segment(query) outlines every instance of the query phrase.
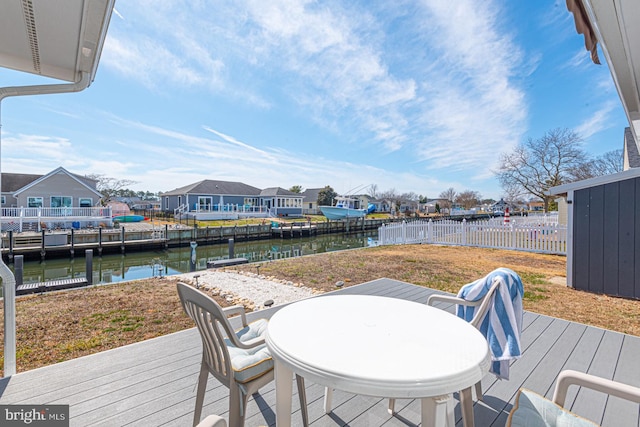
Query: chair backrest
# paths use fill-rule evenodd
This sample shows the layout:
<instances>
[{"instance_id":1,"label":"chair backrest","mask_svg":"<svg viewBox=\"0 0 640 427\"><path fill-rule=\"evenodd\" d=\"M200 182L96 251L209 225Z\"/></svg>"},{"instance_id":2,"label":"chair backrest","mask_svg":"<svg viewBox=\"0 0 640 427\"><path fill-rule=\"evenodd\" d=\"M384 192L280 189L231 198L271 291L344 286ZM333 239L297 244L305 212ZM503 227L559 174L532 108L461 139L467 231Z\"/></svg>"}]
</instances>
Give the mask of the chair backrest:
<instances>
[{"instance_id":1,"label":"chair backrest","mask_svg":"<svg viewBox=\"0 0 640 427\"><path fill-rule=\"evenodd\" d=\"M230 356L225 342L225 338L234 334L233 330L222 308L209 296L190 286L179 282L177 288L184 312L194 321L199 332L203 346L203 359L208 367L211 374L228 387L233 379L233 373Z\"/></svg>"},{"instance_id":2,"label":"chair backrest","mask_svg":"<svg viewBox=\"0 0 640 427\"><path fill-rule=\"evenodd\" d=\"M499 280L494 280L489 290L482 300L480 305L475 312L470 324L474 326L475 328L480 329L480 326L490 307L495 293L500 283Z\"/></svg>"},{"instance_id":3,"label":"chair backrest","mask_svg":"<svg viewBox=\"0 0 640 427\"><path fill-rule=\"evenodd\" d=\"M436 294L430 295L427 301L427 305L433 305L437 302L445 302L468 306L479 307L474 312L473 317L469 323L478 329L479 329L482 322L490 307L494 295L499 285L499 281L495 279L486 295L480 301L467 301L461 298L455 296Z\"/></svg>"}]
</instances>

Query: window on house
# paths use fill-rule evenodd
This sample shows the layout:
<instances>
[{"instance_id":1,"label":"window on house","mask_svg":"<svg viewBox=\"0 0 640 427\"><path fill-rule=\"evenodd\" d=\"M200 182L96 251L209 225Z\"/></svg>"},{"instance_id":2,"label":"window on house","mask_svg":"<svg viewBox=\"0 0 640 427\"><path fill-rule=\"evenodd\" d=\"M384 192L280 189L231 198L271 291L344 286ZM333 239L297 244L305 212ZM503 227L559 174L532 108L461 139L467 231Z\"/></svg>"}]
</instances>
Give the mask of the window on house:
<instances>
[{"instance_id":1,"label":"window on house","mask_svg":"<svg viewBox=\"0 0 640 427\"><path fill-rule=\"evenodd\" d=\"M1 196L1 200L0 202L2 205L6 204L6 196Z\"/></svg>"},{"instance_id":2,"label":"window on house","mask_svg":"<svg viewBox=\"0 0 640 427\"><path fill-rule=\"evenodd\" d=\"M79 198L79 207L92 207L93 205L92 198Z\"/></svg>"},{"instance_id":3,"label":"window on house","mask_svg":"<svg viewBox=\"0 0 640 427\"><path fill-rule=\"evenodd\" d=\"M53 208L66 207L72 207L72 197L64 196L52 196L51 198L51 202L50 206Z\"/></svg>"},{"instance_id":4,"label":"window on house","mask_svg":"<svg viewBox=\"0 0 640 427\"><path fill-rule=\"evenodd\" d=\"M198 202L199 210L202 210L207 211L211 210L212 201L212 197L207 197L202 196L198 197Z\"/></svg>"},{"instance_id":5,"label":"window on house","mask_svg":"<svg viewBox=\"0 0 640 427\"><path fill-rule=\"evenodd\" d=\"M27 200L27 207L32 208L41 208L43 205L43 198L41 197L28 197Z\"/></svg>"},{"instance_id":6,"label":"window on house","mask_svg":"<svg viewBox=\"0 0 640 427\"><path fill-rule=\"evenodd\" d=\"M166 197L165 200L165 209L167 209L168 211L169 207L169 197Z\"/></svg>"}]
</instances>

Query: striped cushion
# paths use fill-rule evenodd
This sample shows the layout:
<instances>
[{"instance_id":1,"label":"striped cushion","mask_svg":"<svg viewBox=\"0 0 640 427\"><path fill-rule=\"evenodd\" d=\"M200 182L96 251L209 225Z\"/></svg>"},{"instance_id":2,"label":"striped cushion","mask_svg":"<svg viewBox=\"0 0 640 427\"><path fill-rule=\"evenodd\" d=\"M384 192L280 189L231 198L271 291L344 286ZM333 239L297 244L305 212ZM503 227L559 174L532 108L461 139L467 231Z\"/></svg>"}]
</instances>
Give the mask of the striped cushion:
<instances>
[{"instance_id":1,"label":"striped cushion","mask_svg":"<svg viewBox=\"0 0 640 427\"><path fill-rule=\"evenodd\" d=\"M269 351L265 344L249 349L243 349L233 346L231 342L226 340L231 360L231 364L234 371L234 376L237 382L241 383L245 383L263 375L273 369L274 364ZM236 332L238 337L241 342L245 342L249 340L263 336L266 332L268 321L264 318L251 323L246 327Z\"/></svg>"},{"instance_id":2,"label":"striped cushion","mask_svg":"<svg viewBox=\"0 0 640 427\"><path fill-rule=\"evenodd\" d=\"M521 389L516 397L515 403L506 423L506 427L597 427L597 424L576 415L538 394L526 389Z\"/></svg>"}]
</instances>

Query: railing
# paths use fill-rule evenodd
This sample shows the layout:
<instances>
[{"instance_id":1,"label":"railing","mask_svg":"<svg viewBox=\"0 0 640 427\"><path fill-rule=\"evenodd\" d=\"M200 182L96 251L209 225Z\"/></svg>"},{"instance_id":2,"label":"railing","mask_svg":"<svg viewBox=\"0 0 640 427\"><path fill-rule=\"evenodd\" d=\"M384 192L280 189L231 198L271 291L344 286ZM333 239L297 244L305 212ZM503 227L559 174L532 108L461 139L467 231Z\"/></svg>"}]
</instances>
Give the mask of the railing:
<instances>
[{"instance_id":1,"label":"railing","mask_svg":"<svg viewBox=\"0 0 640 427\"><path fill-rule=\"evenodd\" d=\"M68 207L48 208L44 207L36 208L12 207L14 208L2 208L2 217L21 217L26 218L70 216L77 217L111 217L111 207Z\"/></svg>"},{"instance_id":2,"label":"railing","mask_svg":"<svg viewBox=\"0 0 640 427\"><path fill-rule=\"evenodd\" d=\"M110 225L112 213L111 207L71 207L49 208L42 207L36 208L12 207L12 208L1 208L2 220L2 231L12 231L16 232L31 231L40 231L43 229L61 229L95 227L101 224Z\"/></svg>"},{"instance_id":3,"label":"railing","mask_svg":"<svg viewBox=\"0 0 640 427\"><path fill-rule=\"evenodd\" d=\"M178 207L179 208L174 209L174 216L176 217L183 214L187 211L188 211L188 205L184 204Z\"/></svg>"},{"instance_id":4,"label":"railing","mask_svg":"<svg viewBox=\"0 0 640 427\"><path fill-rule=\"evenodd\" d=\"M194 211L199 213L222 212L254 213L266 212L267 208L264 206L260 206L237 204L216 204L214 205L196 205Z\"/></svg>"},{"instance_id":5,"label":"railing","mask_svg":"<svg viewBox=\"0 0 640 427\"><path fill-rule=\"evenodd\" d=\"M500 221L492 220L467 222L466 220L460 221L447 220L439 221L421 221L405 222L380 226L378 230L378 241L380 245L401 244L416 244L423 243L509 249L541 253L560 254L566 254L567 246L567 226L556 224L539 225L515 222L504 223Z\"/></svg>"}]
</instances>

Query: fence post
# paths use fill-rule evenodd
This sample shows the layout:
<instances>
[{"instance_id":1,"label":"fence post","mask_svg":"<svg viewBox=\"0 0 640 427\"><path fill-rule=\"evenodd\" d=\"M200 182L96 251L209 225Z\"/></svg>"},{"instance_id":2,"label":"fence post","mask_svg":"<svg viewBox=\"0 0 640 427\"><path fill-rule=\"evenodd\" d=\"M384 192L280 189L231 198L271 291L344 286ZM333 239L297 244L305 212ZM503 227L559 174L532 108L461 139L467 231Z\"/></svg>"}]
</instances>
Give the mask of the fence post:
<instances>
[{"instance_id":1,"label":"fence post","mask_svg":"<svg viewBox=\"0 0 640 427\"><path fill-rule=\"evenodd\" d=\"M465 245L466 247L467 241L467 221L468 220L464 219L462 221L462 245Z\"/></svg>"},{"instance_id":2,"label":"fence post","mask_svg":"<svg viewBox=\"0 0 640 427\"><path fill-rule=\"evenodd\" d=\"M516 247L517 240L516 231L515 227L513 223L510 223L511 237L511 249L515 249Z\"/></svg>"},{"instance_id":3,"label":"fence post","mask_svg":"<svg viewBox=\"0 0 640 427\"><path fill-rule=\"evenodd\" d=\"M427 224L427 243L432 243L433 241L433 222L430 218Z\"/></svg>"},{"instance_id":4,"label":"fence post","mask_svg":"<svg viewBox=\"0 0 640 427\"><path fill-rule=\"evenodd\" d=\"M403 219L402 224L402 244L406 244L406 229L407 225L405 221Z\"/></svg>"}]
</instances>

